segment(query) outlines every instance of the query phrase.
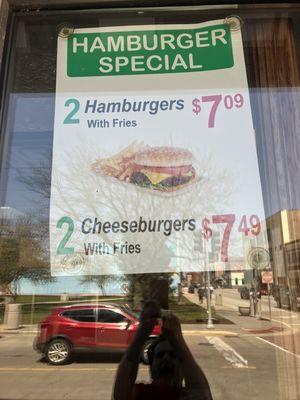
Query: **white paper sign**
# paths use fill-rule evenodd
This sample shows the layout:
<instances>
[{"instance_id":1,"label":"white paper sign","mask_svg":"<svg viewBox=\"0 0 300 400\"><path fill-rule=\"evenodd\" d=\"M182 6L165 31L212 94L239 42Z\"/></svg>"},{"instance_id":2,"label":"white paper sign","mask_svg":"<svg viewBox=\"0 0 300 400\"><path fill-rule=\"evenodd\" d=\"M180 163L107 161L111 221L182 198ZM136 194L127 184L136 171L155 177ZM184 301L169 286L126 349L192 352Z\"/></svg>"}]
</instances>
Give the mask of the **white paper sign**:
<instances>
[{"instance_id":1,"label":"white paper sign","mask_svg":"<svg viewBox=\"0 0 300 400\"><path fill-rule=\"evenodd\" d=\"M260 182L241 35L240 31L230 31L230 27L222 21L212 21L194 25L136 26L77 30L69 38L58 38L57 81L50 217L51 265L52 275L117 274L192 271L201 271L207 269L228 269L239 260L242 268L247 268L244 242L250 239L262 243L264 216Z\"/></svg>"}]
</instances>

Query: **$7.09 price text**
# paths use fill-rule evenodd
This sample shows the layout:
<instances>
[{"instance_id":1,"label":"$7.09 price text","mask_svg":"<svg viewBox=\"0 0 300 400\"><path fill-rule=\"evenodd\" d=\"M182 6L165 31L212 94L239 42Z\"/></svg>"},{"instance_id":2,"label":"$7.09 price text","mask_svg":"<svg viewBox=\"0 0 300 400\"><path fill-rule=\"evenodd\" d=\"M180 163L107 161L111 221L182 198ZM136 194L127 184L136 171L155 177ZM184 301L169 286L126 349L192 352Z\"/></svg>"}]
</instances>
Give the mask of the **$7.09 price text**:
<instances>
[{"instance_id":1,"label":"$7.09 price text","mask_svg":"<svg viewBox=\"0 0 300 400\"><path fill-rule=\"evenodd\" d=\"M221 106L222 106L229 111L235 108L238 109L242 108L244 105L244 98L242 94L238 93L233 95L226 95L224 96L220 95L216 95L202 96L199 98L194 98L192 101L192 110L195 116L201 115L202 108L206 107L205 104L210 104L210 108L208 120L208 128L215 128L215 121L217 113Z\"/></svg>"},{"instance_id":2,"label":"$7.09 price text","mask_svg":"<svg viewBox=\"0 0 300 400\"><path fill-rule=\"evenodd\" d=\"M230 236L234 225L236 221L236 216L233 214L226 214L224 215L213 215L210 219L206 217L202 220L202 231L201 233L204 239L208 241L208 240L212 239L213 233L211 224L224 224L225 226L221 243L221 261L226 262L228 261L228 248ZM240 232L246 236L250 235L254 236L258 236L261 231L261 225L259 217L256 215L251 215L248 220L247 215L243 215L240 221L239 220L238 232Z\"/></svg>"}]
</instances>

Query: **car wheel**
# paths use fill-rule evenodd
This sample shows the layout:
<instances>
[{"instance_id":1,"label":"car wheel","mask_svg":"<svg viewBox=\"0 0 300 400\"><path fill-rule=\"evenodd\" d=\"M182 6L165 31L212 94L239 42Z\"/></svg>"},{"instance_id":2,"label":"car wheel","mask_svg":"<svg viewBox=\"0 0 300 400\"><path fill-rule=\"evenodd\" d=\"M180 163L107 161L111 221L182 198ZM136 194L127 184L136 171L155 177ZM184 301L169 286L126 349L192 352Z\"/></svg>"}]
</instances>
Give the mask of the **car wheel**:
<instances>
[{"instance_id":1,"label":"car wheel","mask_svg":"<svg viewBox=\"0 0 300 400\"><path fill-rule=\"evenodd\" d=\"M142 348L141 359L142 363L146 365L149 365L149 361L148 352L149 348L155 340L156 339L149 339L144 345L143 350Z\"/></svg>"},{"instance_id":2,"label":"car wheel","mask_svg":"<svg viewBox=\"0 0 300 400\"><path fill-rule=\"evenodd\" d=\"M47 362L54 365L61 365L65 364L69 362L71 358L71 347L70 343L66 340L62 338L52 340L46 347L45 355Z\"/></svg>"}]
</instances>

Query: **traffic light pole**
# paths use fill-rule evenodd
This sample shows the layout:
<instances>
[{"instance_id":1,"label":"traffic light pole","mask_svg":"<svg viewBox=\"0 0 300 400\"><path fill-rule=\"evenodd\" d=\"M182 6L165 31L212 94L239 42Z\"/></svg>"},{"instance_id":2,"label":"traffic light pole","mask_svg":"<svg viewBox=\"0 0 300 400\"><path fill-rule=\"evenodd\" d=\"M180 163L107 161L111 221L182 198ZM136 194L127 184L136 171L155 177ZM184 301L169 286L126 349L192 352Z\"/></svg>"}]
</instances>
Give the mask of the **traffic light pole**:
<instances>
[{"instance_id":1,"label":"traffic light pole","mask_svg":"<svg viewBox=\"0 0 300 400\"><path fill-rule=\"evenodd\" d=\"M211 304L210 285L210 274L208 270L208 258L207 245L207 241L205 238L204 243L204 255L205 255L204 259L205 263L206 279L206 283L207 287L206 286L207 294L207 310L208 316L207 329L214 329L214 325L212 319Z\"/></svg>"},{"instance_id":2,"label":"traffic light pole","mask_svg":"<svg viewBox=\"0 0 300 400\"><path fill-rule=\"evenodd\" d=\"M214 325L212 321L211 303L210 285L210 275L209 271L206 271L207 275L207 307L208 319L207 328L210 329L214 329Z\"/></svg>"},{"instance_id":3,"label":"traffic light pole","mask_svg":"<svg viewBox=\"0 0 300 400\"><path fill-rule=\"evenodd\" d=\"M258 286L257 281L258 283L258 276L257 271L254 267L253 271L254 281L254 308L255 318L260 319L261 319L261 305L260 301L261 301L258 296Z\"/></svg>"},{"instance_id":4,"label":"traffic light pole","mask_svg":"<svg viewBox=\"0 0 300 400\"><path fill-rule=\"evenodd\" d=\"M268 290L268 300L269 314L269 318L270 322L272 322L272 318L271 307L270 290L270 285L268 282L267 286Z\"/></svg>"}]
</instances>

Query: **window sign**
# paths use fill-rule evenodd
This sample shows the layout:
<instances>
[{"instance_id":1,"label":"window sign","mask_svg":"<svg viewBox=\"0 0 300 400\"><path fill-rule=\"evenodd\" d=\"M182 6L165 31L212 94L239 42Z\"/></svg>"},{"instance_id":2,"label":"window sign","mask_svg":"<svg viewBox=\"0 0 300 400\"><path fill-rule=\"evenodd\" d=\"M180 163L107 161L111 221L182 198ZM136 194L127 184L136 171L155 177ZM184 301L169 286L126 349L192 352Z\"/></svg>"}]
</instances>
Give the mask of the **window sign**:
<instances>
[{"instance_id":1,"label":"window sign","mask_svg":"<svg viewBox=\"0 0 300 400\"><path fill-rule=\"evenodd\" d=\"M241 34L240 30L233 30L223 19L200 24L145 26L77 29L67 37L58 37L55 120L50 217L51 265L53 275L150 273L159 272L199 271L221 268L228 269L239 261L242 269L248 267L246 249L251 240L264 247L263 223L264 217L262 198ZM198 240L205 243L196 246Z\"/></svg>"}]
</instances>

